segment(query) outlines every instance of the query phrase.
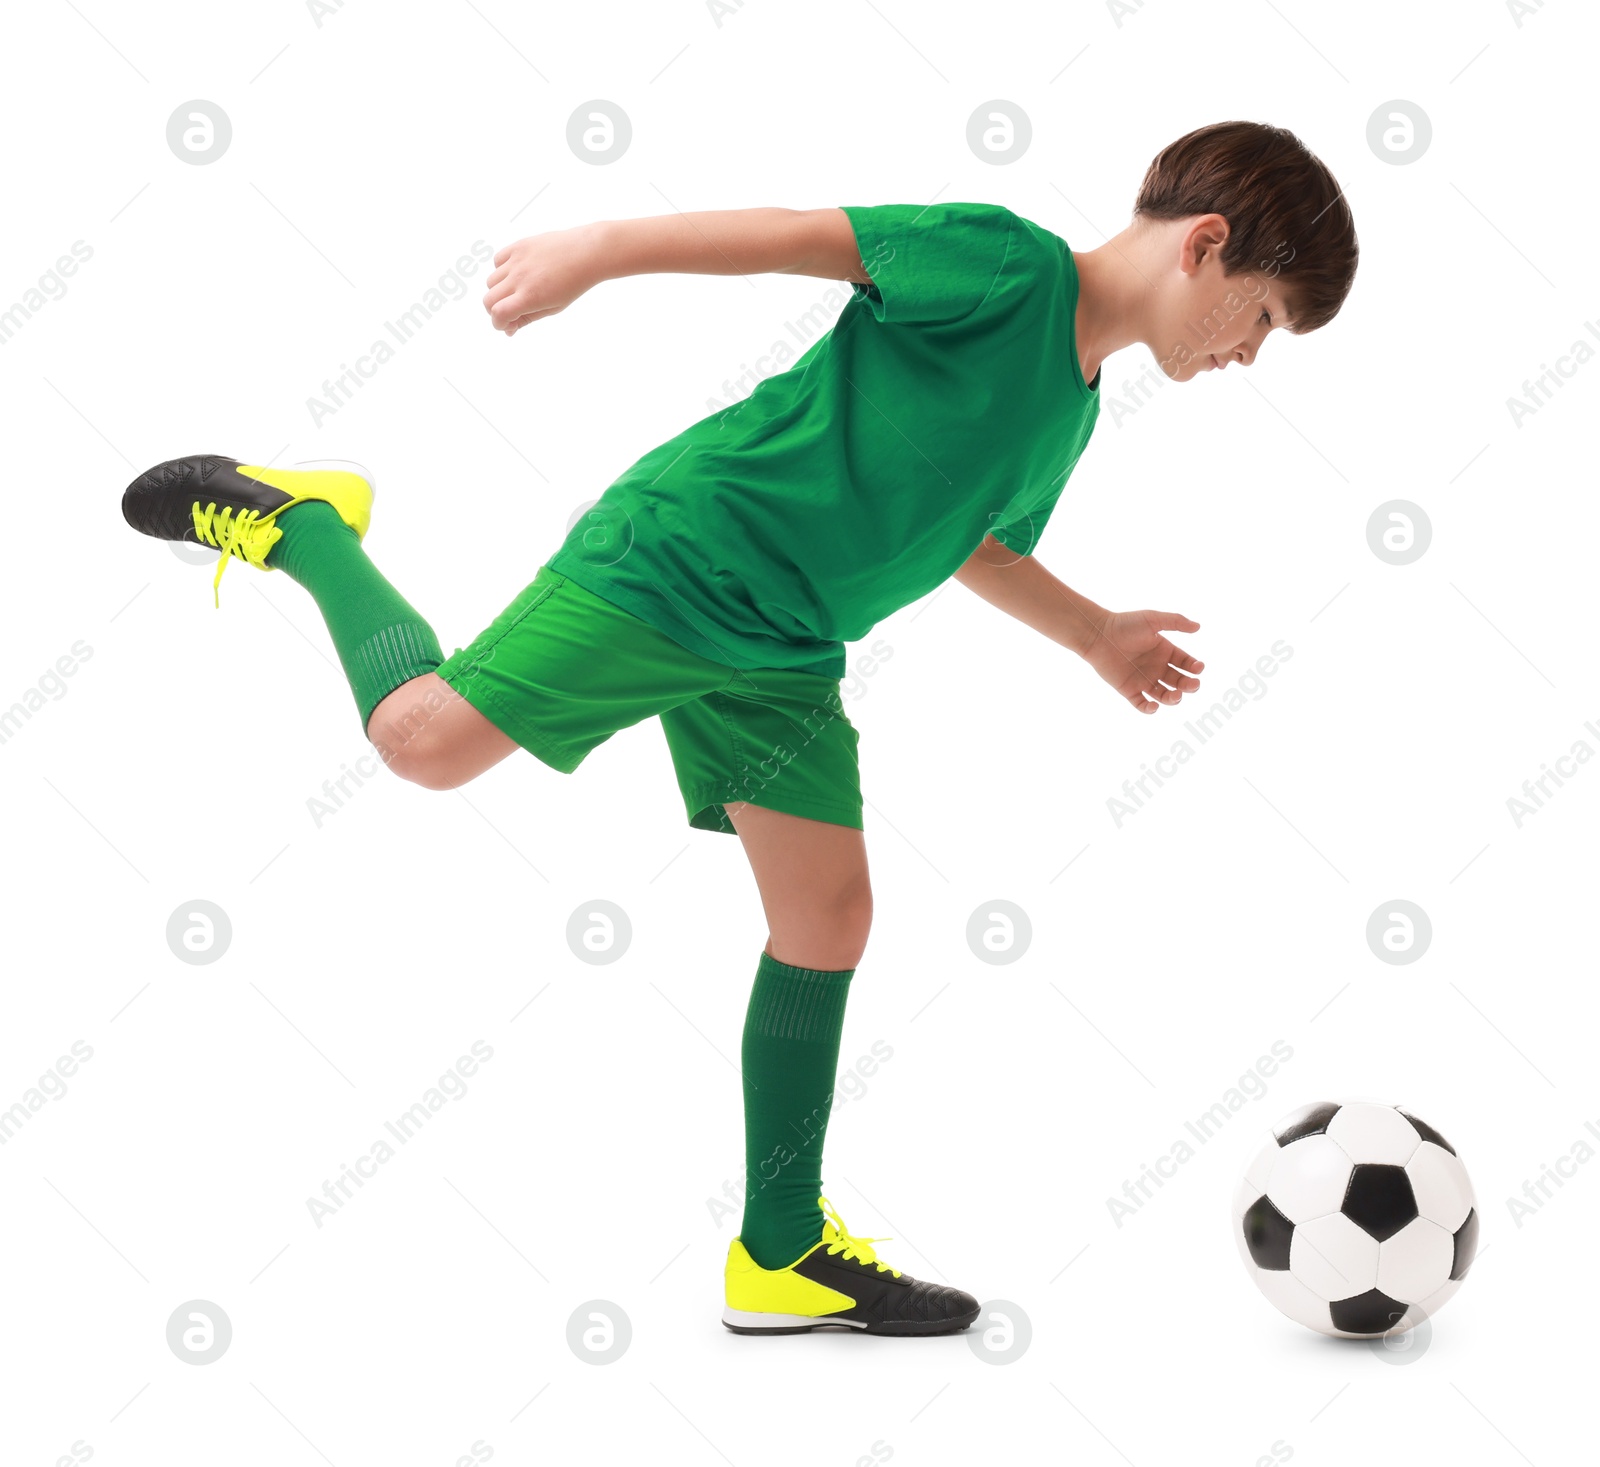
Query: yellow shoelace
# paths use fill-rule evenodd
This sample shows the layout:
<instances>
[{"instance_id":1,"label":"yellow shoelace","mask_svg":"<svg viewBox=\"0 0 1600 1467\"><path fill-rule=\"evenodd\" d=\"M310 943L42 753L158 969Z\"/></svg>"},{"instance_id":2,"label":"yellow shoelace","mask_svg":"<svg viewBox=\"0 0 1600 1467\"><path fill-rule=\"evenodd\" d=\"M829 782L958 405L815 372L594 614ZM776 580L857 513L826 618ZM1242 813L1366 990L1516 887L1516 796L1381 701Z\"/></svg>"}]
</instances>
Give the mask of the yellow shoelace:
<instances>
[{"instance_id":1,"label":"yellow shoelace","mask_svg":"<svg viewBox=\"0 0 1600 1467\"><path fill-rule=\"evenodd\" d=\"M219 511L215 501L202 508L198 500L192 504L191 512L195 532L201 542L219 549L221 553L214 579L214 605L220 608L220 579L231 557L236 557L264 570L266 555L284 532L273 520L284 510L304 501L298 497L264 514L253 508L236 511L230 504Z\"/></svg>"},{"instance_id":2,"label":"yellow shoelace","mask_svg":"<svg viewBox=\"0 0 1600 1467\"><path fill-rule=\"evenodd\" d=\"M870 1244L893 1239L886 1237L879 1238L857 1237L850 1235L841 1218L825 1197L820 1197L819 1202L836 1235L828 1244L827 1251L830 1255L841 1254L848 1259L853 1258L899 1277L902 1271L878 1259Z\"/></svg>"}]
</instances>

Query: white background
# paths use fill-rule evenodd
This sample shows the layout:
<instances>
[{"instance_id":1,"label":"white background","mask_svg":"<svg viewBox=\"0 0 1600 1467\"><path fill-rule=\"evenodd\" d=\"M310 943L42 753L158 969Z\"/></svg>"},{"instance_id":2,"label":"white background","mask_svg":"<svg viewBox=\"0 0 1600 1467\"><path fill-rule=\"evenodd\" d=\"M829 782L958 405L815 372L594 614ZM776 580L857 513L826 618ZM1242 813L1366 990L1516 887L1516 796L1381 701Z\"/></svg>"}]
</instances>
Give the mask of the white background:
<instances>
[{"instance_id":1,"label":"white background","mask_svg":"<svg viewBox=\"0 0 1600 1467\"><path fill-rule=\"evenodd\" d=\"M445 1464L468 1461L976 1462L1043 1452L1085 1463L1345 1463L1368 1450L1488 1463L1563 1461L1587 1422L1598 1166L1584 1166L1519 1226L1506 1202L1596 1124L1590 845L1600 774L1589 762L1518 829L1505 802L1599 720L1590 614L1597 361L1519 426L1506 405L1593 321L1592 13L1555 3L1516 22L1504 4L1149 3L1116 21L1103 3L936 9L896 1L748 5L717 24L700 3L347 5L317 23L300 3L124 5L61 0L9 16L0 302L14 303L80 239L93 257L0 348L6 422L0 707L22 699L79 640L93 653L0 748L8 860L0 1108L16 1104L77 1040L94 1056L0 1148L0 1450L6 1462ZM1108 399L1151 365L1142 348L1107 363L1105 412L1038 551L1057 574L1107 606L1184 611L1203 629L1179 641L1209 666L1200 695L1143 719L1071 656L952 585L878 627L893 655L846 692L861 739L877 923L853 988L841 1064L885 1043L893 1052L831 1128L826 1185L847 1222L907 1270L1019 1306L1032 1345L997 1368L968 1339L734 1338L718 1322L729 1222L707 1206L743 1163L736 1050L765 922L737 840L687 828L658 724L625 730L567 778L520 754L459 794L431 794L380 773L318 827L306 802L367 749L324 627L293 582L234 565L212 610L209 574L123 524L120 492L145 467L182 453L363 460L380 489L368 550L455 649L489 623L621 468L709 408L828 286L806 278L634 277L506 340L481 311L482 274L321 427L306 401L472 247L601 218L740 206L979 200L1005 204L1087 250L1122 226L1152 154L1191 127L1236 116L1290 126L1332 167L1355 211L1363 262L1339 320L1306 339L1273 334L1254 368L1167 386L1117 426ZM1355 1093L1403 1104L1445 1132L1477 1184L1481 1262L1405 1364L1291 1324L1257 1295L1227 1236L1231 1188L1273 1119L1303 1102ZM478 1040L494 1048L467 1090L319 1229L306 1203ZM1294 654L1213 740L1120 829L1106 802L1281 639ZM1106 1205L1278 1040L1294 1059L1121 1228ZM234 933L220 961L187 966L166 945L168 916L198 898L220 905ZM632 147L605 167L567 148L567 118L596 97L628 112ZM1368 517L1396 497L1426 511L1432 547L1401 568L1368 549ZM1030 914L1032 946L1005 967L972 955L967 918L997 898ZM1033 145L1007 167L974 156L966 120L993 98L1029 114ZM198 1298L232 1320L229 1351L202 1368L168 1349L168 1316ZM608 967L573 955L568 917L597 898L629 914L632 946ZM193 98L227 112L232 145L205 167L173 155L166 120ZM1432 946L1398 967L1368 948L1370 914L1398 898L1429 914ZM568 1349L568 1315L599 1298L632 1322L628 1352L600 1367ZM1432 119L1427 154L1399 167L1368 147L1367 119L1394 98Z\"/></svg>"}]
</instances>

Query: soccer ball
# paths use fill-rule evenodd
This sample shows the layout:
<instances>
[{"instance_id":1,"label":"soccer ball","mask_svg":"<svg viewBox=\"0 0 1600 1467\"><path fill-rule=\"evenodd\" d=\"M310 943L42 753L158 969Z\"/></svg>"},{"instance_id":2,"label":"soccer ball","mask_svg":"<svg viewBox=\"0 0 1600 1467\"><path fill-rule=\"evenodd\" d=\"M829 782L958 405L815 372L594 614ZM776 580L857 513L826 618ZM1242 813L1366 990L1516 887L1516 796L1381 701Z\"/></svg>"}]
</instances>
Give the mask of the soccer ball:
<instances>
[{"instance_id":1,"label":"soccer ball","mask_svg":"<svg viewBox=\"0 0 1600 1467\"><path fill-rule=\"evenodd\" d=\"M1397 1107L1368 1100L1311 1103L1279 1119L1238 1185L1233 1201L1233 1233L1247 1270L1264 1295L1287 1316L1326 1335L1369 1339L1413 1328L1438 1310L1458 1290L1476 1253L1479 1223L1472 1184L1453 1147L1431 1126Z\"/></svg>"}]
</instances>

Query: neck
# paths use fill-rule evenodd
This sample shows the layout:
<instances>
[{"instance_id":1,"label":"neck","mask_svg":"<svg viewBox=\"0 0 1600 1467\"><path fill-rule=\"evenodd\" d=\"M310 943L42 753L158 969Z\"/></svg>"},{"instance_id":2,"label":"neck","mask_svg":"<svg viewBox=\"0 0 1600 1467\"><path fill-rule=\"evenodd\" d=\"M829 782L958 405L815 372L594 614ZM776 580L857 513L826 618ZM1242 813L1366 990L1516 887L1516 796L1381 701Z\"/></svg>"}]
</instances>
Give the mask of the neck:
<instances>
[{"instance_id":1,"label":"neck","mask_svg":"<svg viewBox=\"0 0 1600 1467\"><path fill-rule=\"evenodd\" d=\"M1148 338L1146 323L1153 319L1160 273L1148 233L1132 225L1093 250L1072 253L1079 279L1079 294L1075 317L1075 336L1085 382L1092 381L1105 359L1116 351Z\"/></svg>"}]
</instances>

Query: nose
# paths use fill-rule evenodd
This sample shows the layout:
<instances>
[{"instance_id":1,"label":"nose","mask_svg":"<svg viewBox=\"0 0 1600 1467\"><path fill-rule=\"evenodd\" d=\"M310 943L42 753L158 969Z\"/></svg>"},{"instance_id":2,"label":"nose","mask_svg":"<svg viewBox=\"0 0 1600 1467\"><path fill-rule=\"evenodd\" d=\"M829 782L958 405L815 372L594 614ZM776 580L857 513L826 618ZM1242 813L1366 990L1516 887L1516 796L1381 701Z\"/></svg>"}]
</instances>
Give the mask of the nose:
<instances>
[{"instance_id":1,"label":"nose","mask_svg":"<svg viewBox=\"0 0 1600 1467\"><path fill-rule=\"evenodd\" d=\"M1236 350L1236 355L1244 367L1253 364L1267 336L1276 327L1269 325L1263 330L1242 342Z\"/></svg>"}]
</instances>

